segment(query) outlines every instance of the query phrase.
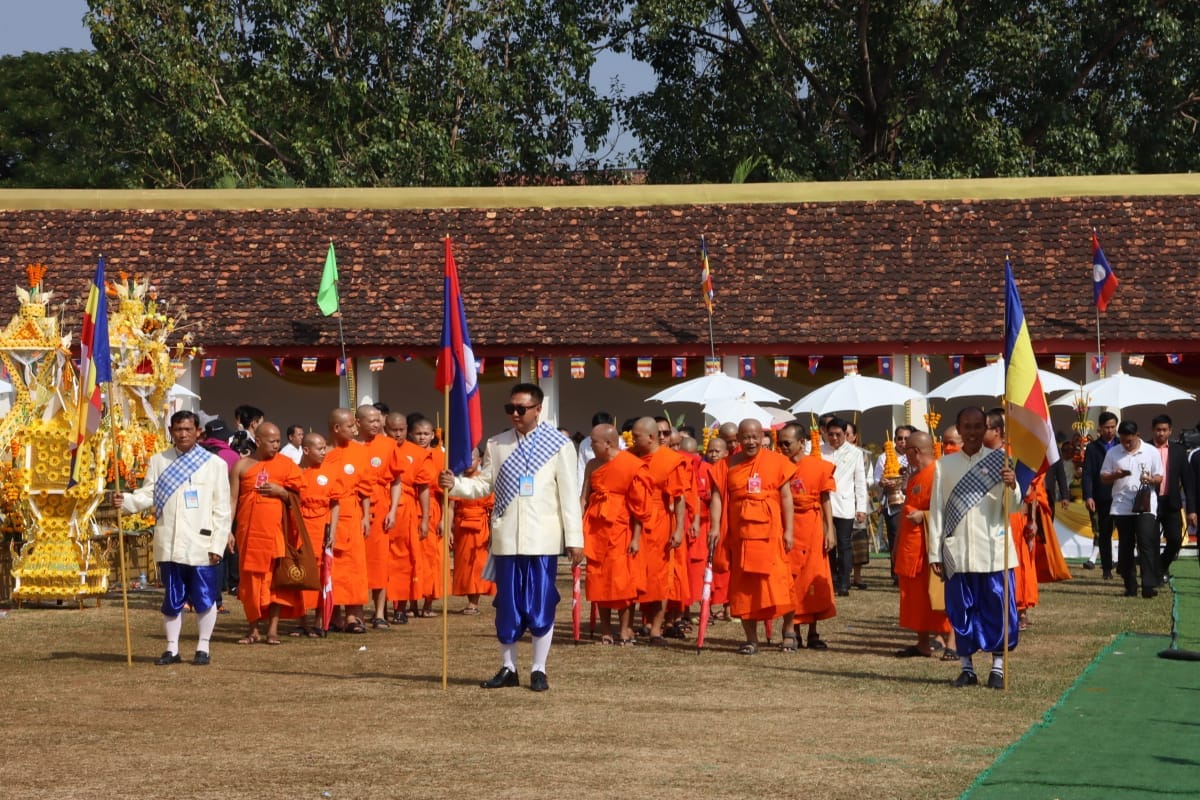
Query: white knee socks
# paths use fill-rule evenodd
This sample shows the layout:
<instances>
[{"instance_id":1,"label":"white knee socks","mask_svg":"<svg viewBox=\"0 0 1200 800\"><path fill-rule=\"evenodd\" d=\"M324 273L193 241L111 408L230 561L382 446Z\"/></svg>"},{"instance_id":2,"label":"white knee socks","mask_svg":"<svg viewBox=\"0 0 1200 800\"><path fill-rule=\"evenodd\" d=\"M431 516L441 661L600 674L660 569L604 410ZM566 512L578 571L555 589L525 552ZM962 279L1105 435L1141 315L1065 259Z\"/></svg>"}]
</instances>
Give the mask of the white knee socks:
<instances>
[{"instance_id":1,"label":"white knee socks","mask_svg":"<svg viewBox=\"0 0 1200 800\"><path fill-rule=\"evenodd\" d=\"M173 655L179 654L179 643L182 627L182 615L177 615L173 617L168 617L164 615L164 626L167 643L167 650Z\"/></svg>"},{"instance_id":2,"label":"white knee socks","mask_svg":"<svg viewBox=\"0 0 1200 800\"><path fill-rule=\"evenodd\" d=\"M532 637L533 658L532 660L531 671L538 671L545 672L546 667L546 663L550 649L553 636L553 626L547 633L541 636L536 636Z\"/></svg>"},{"instance_id":3,"label":"white knee socks","mask_svg":"<svg viewBox=\"0 0 1200 800\"><path fill-rule=\"evenodd\" d=\"M199 636L197 650L207 652L209 651L211 636L215 627L218 614L218 607L214 604L206 611L197 615L198 622Z\"/></svg>"}]
</instances>

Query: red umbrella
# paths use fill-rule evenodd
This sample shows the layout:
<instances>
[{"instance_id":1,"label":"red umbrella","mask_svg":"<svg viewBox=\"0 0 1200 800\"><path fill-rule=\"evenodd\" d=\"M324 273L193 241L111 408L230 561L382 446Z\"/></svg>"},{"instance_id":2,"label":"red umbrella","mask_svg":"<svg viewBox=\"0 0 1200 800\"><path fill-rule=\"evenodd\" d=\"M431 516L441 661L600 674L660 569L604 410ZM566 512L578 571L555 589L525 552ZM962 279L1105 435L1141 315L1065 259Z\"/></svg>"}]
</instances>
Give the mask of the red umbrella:
<instances>
[{"instance_id":1,"label":"red umbrella","mask_svg":"<svg viewBox=\"0 0 1200 800\"><path fill-rule=\"evenodd\" d=\"M320 580L320 588L318 598L318 607L322 629L328 631L334 608L332 574L334 554L333 553L332 542L327 525L326 531L325 542L319 574Z\"/></svg>"},{"instance_id":2,"label":"red umbrella","mask_svg":"<svg viewBox=\"0 0 1200 800\"><path fill-rule=\"evenodd\" d=\"M709 621L711 606L713 575L713 557L712 550L710 546L704 574L699 621L696 644L698 653L703 647Z\"/></svg>"},{"instance_id":3,"label":"red umbrella","mask_svg":"<svg viewBox=\"0 0 1200 800\"><path fill-rule=\"evenodd\" d=\"M572 568L572 577L573 581L572 596L572 628L574 641L577 645L580 639L581 627L581 564L575 564Z\"/></svg>"}]
</instances>

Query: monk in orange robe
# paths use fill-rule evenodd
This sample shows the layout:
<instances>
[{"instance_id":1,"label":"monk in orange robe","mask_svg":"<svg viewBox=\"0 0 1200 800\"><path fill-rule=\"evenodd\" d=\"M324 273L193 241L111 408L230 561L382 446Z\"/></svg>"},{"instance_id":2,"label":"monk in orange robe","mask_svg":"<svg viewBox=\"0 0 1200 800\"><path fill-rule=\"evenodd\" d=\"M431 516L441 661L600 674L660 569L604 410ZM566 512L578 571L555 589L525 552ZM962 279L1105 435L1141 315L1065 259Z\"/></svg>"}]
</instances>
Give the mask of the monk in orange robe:
<instances>
[{"instance_id":1,"label":"monk in orange robe","mask_svg":"<svg viewBox=\"0 0 1200 800\"><path fill-rule=\"evenodd\" d=\"M409 440L407 418L399 412L390 412L385 421L385 433L397 443L397 458L400 468L399 476L401 495L394 524L389 533L389 551L390 555L387 594L393 603L392 624L408 624L407 606L412 603L415 611L417 601L421 598L420 589L421 577L424 573L419 526L421 514L416 482L417 474L429 457L428 450Z\"/></svg>"},{"instance_id":2,"label":"monk in orange robe","mask_svg":"<svg viewBox=\"0 0 1200 800\"><path fill-rule=\"evenodd\" d=\"M688 581L690 593L686 605L689 607L701 599L704 575L708 559L708 534L711 529L710 505L711 497L711 465L695 452L688 452L685 444L681 451L689 460L692 471L694 493L697 503L697 510L693 513L689 504L689 519L686 529L688 533ZM694 440L690 440L694 446Z\"/></svg>"},{"instance_id":3,"label":"monk in orange robe","mask_svg":"<svg viewBox=\"0 0 1200 800\"><path fill-rule=\"evenodd\" d=\"M248 623L248 631L239 644L251 644L260 641L258 623L265 615L268 619L266 644L279 645L278 623L281 616L298 617L303 614L303 603L299 590L273 590L272 579L276 559L286 555L286 536L308 536L306 531L289 530L286 523L289 502L293 493L298 494L302 485L300 470L290 458L278 456L283 438L277 426L263 421L256 429L256 452L238 461L230 473L231 503L236 509L236 547L239 554L239 595ZM300 541L292 541L293 546L298 546Z\"/></svg>"},{"instance_id":4,"label":"monk in orange robe","mask_svg":"<svg viewBox=\"0 0 1200 800\"><path fill-rule=\"evenodd\" d=\"M369 534L366 539L366 566L372 606L371 624L373 628L384 629L390 627L387 618L387 590L390 561L390 544L388 532L393 528L401 493L400 477L401 467L395 441L383 434L383 414L372 405L361 405L356 412L359 440L365 448L369 464L365 480L369 488L371 513Z\"/></svg>"},{"instance_id":5,"label":"monk in orange robe","mask_svg":"<svg viewBox=\"0 0 1200 800\"><path fill-rule=\"evenodd\" d=\"M1056 535L1053 512L1045 484L1046 474L1041 474L1031 482L1029 494L1035 499L1034 507L1036 511L1031 514L1036 524L1036 530L1033 542L1033 551L1037 583L1050 583L1073 579L1062 552L1062 548Z\"/></svg>"},{"instance_id":6,"label":"monk in orange robe","mask_svg":"<svg viewBox=\"0 0 1200 800\"><path fill-rule=\"evenodd\" d=\"M728 621L730 617L728 611L728 598L729 578L728 565L722 560L719 564L714 551L712 589L710 604L710 619L715 620ZM705 491L707 496L704 502L704 513L708 520L709 527L705 532L705 540L706 546L714 528L720 536L722 521L713 519L710 514L711 490L711 467L731 453L725 439L713 435L708 444L705 455L705 461L710 467L708 474L708 485ZM718 537L718 548L721 541Z\"/></svg>"},{"instance_id":7,"label":"monk in orange robe","mask_svg":"<svg viewBox=\"0 0 1200 800\"><path fill-rule=\"evenodd\" d=\"M634 635L632 624L633 605L638 596L638 572L635 567L635 558L641 543L643 526L650 518L652 497L656 492L647 465L633 453L620 450L620 435L610 423L593 427L591 439L594 454L585 471L582 503L586 566L586 597L600 609L603 644L614 644L616 634L612 626L612 610L618 610L621 644L632 644Z\"/></svg>"},{"instance_id":8,"label":"monk in orange robe","mask_svg":"<svg viewBox=\"0 0 1200 800\"><path fill-rule=\"evenodd\" d=\"M738 427L739 452L720 462L713 471L711 514L715 520L725 514L725 547L730 567L729 612L742 621L746 641L737 651L745 656L758 652L757 622L770 620L795 611L788 555L794 544L794 517L790 482L797 468L789 458L762 447L763 435L761 423L747 418ZM710 543L716 545L715 538L710 533Z\"/></svg>"},{"instance_id":9,"label":"monk in orange robe","mask_svg":"<svg viewBox=\"0 0 1200 800\"><path fill-rule=\"evenodd\" d=\"M494 503L494 494L478 499L451 498L450 510L453 515L451 524L453 561L452 594L467 597L468 605L460 612L466 615L479 615L479 601L481 596L495 594L495 584L482 576L490 550L490 518ZM480 454L477 448L472 455L472 466L463 474L469 477L479 473Z\"/></svg>"},{"instance_id":10,"label":"monk in orange robe","mask_svg":"<svg viewBox=\"0 0 1200 800\"><path fill-rule=\"evenodd\" d=\"M442 519L443 514L442 505L443 491L438 485L438 477L445 468L445 452L434 444L435 433L433 423L423 416L415 414L409 417L409 439L423 449L425 459L415 477L420 517L418 523L421 558L421 568L418 574L417 594L423 599L423 605L417 615L421 617L434 617L433 601L444 596L443 570L444 564Z\"/></svg>"},{"instance_id":11,"label":"monk in orange robe","mask_svg":"<svg viewBox=\"0 0 1200 800\"><path fill-rule=\"evenodd\" d=\"M638 602L642 605L643 618L650 618L649 642L650 646L666 646L663 630L666 612L665 602L671 600L682 601L688 595L686 552L683 546L687 494L690 482L690 473L684 459L676 452L663 445L671 435L671 423L648 417L637 419L632 429L633 444L630 450L647 464L655 489L650 499L650 515L644 526L635 567L639 574Z\"/></svg>"},{"instance_id":12,"label":"monk in orange robe","mask_svg":"<svg viewBox=\"0 0 1200 800\"><path fill-rule=\"evenodd\" d=\"M368 473L369 463L365 447L355 440L356 424L354 415L349 409L339 408L332 411L329 419L330 431L329 439L333 444L326 452L325 467L338 478L330 495L339 504L336 525L333 529L333 601L336 607L330 630L358 634L366 631L362 616L363 606L369 595L366 567L366 539L369 534L370 500L370 486L363 478Z\"/></svg>"},{"instance_id":13,"label":"monk in orange robe","mask_svg":"<svg viewBox=\"0 0 1200 800\"><path fill-rule=\"evenodd\" d=\"M1036 532L1036 519L1027 512L1032 503L1028 493L1025 502L1010 514L1010 534L1014 540L1019 561L1014 567L1015 596L1020 629L1025 630L1028 624L1028 609L1036 606L1039 599L1039 593L1036 570L1033 554L1033 544Z\"/></svg>"},{"instance_id":14,"label":"monk in orange robe","mask_svg":"<svg viewBox=\"0 0 1200 800\"><path fill-rule=\"evenodd\" d=\"M301 514L319 563L326 536L330 535L332 514L336 513L337 502L330 497L336 476L327 471L324 464L326 449L326 440L320 433L311 432L304 435L301 445L301 459L299 464L302 482L300 493ZM301 591L303 611L300 625L289 635L297 637L321 638L324 634L323 622L318 608L319 590ZM305 627L303 613L316 608L313 627Z\"/></svg>"},{"instance_id":15,"label":"monk in orange robe","mask_svg":"<svg viewBox=\"0 0 1200 800\"><path fill-rule=\"evenodd\" d=\"M792 581L792 600L796 611L784 614L781 648L786 653L801 647L802 640L795 630L796 623L808 625L808 648L818 650L829 649L816 628L818 621L834 617L837 612L830 562L827 555L836 543L830 497L835 490L834 465L820 456L819 452L805 455L807 436L801 424L789 423L777 433L777 443L781 453L794 461L796 471L789 484L792 498L794 542L788 560Z\"/></svg>"},{"instance_id":16,"label":"monk in orange robe","mask_svg":"<svg viewBox=\"0 0 1200 800\"><path fill-rule=\"evenodd\" d=\"M936 462L932 438L928 433L917 431L909 435L905 452L911 475L905 489L905 500L895 544L894 569L897 576L900 596L899 607L899 625L917 633L917 644L897 651L896 657L932 656L933 651L931 634L949 638L953 633L944 610L935 610L930 598L931 572L927 556L925 522L930 503ZM942 657L947 660L957 657L951 646Z\"/></svg>"}]
</instances>

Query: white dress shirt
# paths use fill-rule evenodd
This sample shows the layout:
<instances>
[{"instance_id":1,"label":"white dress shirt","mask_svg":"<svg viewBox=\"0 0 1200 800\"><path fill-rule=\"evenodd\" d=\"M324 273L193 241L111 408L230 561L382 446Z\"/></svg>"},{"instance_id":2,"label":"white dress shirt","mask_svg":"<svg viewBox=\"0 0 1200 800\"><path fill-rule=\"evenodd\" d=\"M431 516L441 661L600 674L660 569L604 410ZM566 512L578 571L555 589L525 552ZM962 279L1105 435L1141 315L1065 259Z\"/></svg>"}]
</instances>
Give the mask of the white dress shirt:
<instances>
[{"instance_id":1,"label":"white dress shirt","mask_svg":"<svg viewBox=\"0 0 1200 800\"><path fill-rule=\"evenodd\" d=\"M839 449L833 450L826 445L822 445L821 454L823 459L834 464L834 480L837 488L830 496L833 517L845 519L855 517L856 513L869 513L865 474L866 470L864 452L855 445L845 442Z\"/></svg>"},{"instance_id":2,"label":"white dress shirt","mask_svg":"<svg viewBox=\"0 0 1200 800\"><path fill-rule=\"evenodd\" d=\"M1112 473L1121 470L1129 470L1132 474L1118 479L1112 485L1111 515L1134 515L1132 508L1134 498L1141 486L1141 476L1144 471L1151 475L1163 475L1163 467L1158 448L1142 440L1136 451L1129 453L1124 447L1119 445L1109 450L1100 469L1101 474ZM1150 492L1150 513L1157 513L1158 487Z\"/></svg>"}]
</instances>

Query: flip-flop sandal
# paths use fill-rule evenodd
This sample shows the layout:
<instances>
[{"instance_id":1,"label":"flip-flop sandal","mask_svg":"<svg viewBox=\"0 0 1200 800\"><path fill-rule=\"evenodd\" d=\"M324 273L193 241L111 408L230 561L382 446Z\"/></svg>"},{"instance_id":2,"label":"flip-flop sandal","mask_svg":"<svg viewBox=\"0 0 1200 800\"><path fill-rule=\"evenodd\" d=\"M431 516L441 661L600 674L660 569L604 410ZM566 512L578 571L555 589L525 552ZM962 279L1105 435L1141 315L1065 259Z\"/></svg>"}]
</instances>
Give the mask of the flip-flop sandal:
<instances>
[{"instance_id":1,"label":"flip-flop sandal","mask_svg":"<svg viewBox=\"0 0 1200 800\"><path fill-rule=\"evenodd\" d=\"M750 656L758 654L758 644L751 642L746 642L737 649L736 654Z\"/></svg>"},{"instance_id":2,"label":"flip-flop sandal","mask_svg":"<svg viewBox=\"0 0 1200 800\"><path fill-rule=\"evenodd\" d=\"M272 646L276 646L281 645L281 640L277 638L267 637L265 640L265 644Z\"/></svg>"},{"instance_id":3,"label":"flip-flop sandal","mask_svg":"<svg viewBox=\"0 0 1200 800\"><path fill-rule=\"evenodd\" d=\"M307 631L307 637L317 639L324 638L324 632L319 628L312 628Z\"/></svg>"},{"instance_id":4,"label":"flip-flop sandal","mask_svg":"<svg viewBox=\"0 0 1200 800\"><path fill-rule=\"evenodd\" d=\"M610 635L605 634L600 639L600 644L605 645L614 645L614 638Z\"/></svg>"},{"instance_id":5,"label":"flip-flop sandal","mask_svg":"<svg viewBox=\"0 0 1200 800\"><path fill-rule=\"evenodd\" d=\"M306 628L301 627L296 629L292 631L287 635L290 637L299 638L307 636L308 632Z\"/></svg>"},{"instance_id":6,"label":"flip-flop sandal","mask_svg":"<svg viewBox=\"0 0 1200 800\"><path fill-rule=\"evenodd\" d=\"M957 652L951 648L945 648L942 653L940 660L945 662L954 661L959 661L960 658Z\"/></svg>"},{"instance_id":7,"label":"flip-flop sandal","mask_svg":"<svg viewBox=\"0 0 1200 800\"><path fill-rule=\"evenodd\" d=\"M481 612L478 607L468 607L463 609L460 613L463 615L477 615Z\"/></svg>"},{"instance_id":8,"label":"flip-flop sandal","mask_svg":"<svg viewBox=\"0 0 1200 800\"><path fill-rule=\"evenodd\" d=\"M243 645L251 645L257 643L261 640L259 636L248 636L237 640L236 644Z\"/></svg>"},{"instance_id":9,"label":"flip-flop sandal","mask_svg":"<svg viewBox=\"0 0 1200 800\"><path fill-rule=\"evenodd\" d=\"M781 642L779 647L780 651L786 653L797 652L798 646L798 637L793 633L787 633L782 636Z\"/></svg>"},{"instance_id":10,"label":"flip-flop sandal","mask_svg":"<svg viewBox=\"0 0 1200 800\"><path fill-rule=\"evenodd\" d=\"M366 627L360 622L356 621L347 625L344 630L345 633L352 634L366 634Z\"/></svg>"}]
</instances>

